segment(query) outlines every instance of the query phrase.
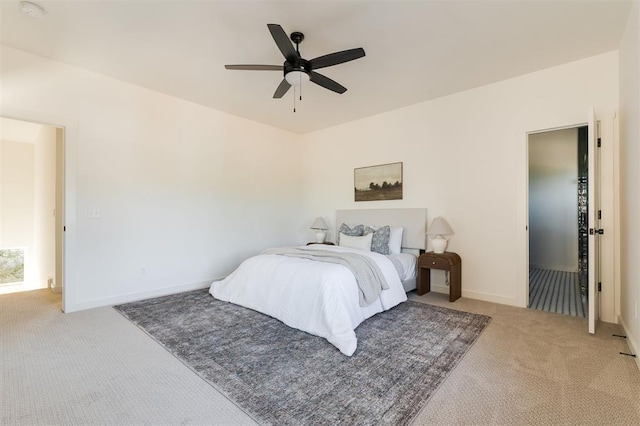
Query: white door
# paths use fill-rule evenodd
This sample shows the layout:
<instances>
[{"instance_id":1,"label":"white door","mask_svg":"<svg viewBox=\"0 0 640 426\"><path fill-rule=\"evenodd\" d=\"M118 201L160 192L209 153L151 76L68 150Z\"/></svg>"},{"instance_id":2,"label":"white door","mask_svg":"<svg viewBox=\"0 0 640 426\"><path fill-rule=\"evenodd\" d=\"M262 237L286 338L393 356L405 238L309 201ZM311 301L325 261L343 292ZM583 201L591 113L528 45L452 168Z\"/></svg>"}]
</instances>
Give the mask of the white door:
<instances>
[{"instance_id":1,"label":"white door","mask_svg":"<svg viewBox=\"0 0 640 426\"><path fill-rule=\"evenodd\" d=\"M598 144L599 139L598 128L598 124L595 119L594 109L590 107L588 117L588 211L589 233L588 256L588 281L589 325L589 333L594 334L596 331L596 326L599 319L599 299L600 297L599 286L600 279L599 274L599 255L600 235L604 231L600 229L599 210L599 180L598 159L599 155Z\"/></svg>"}]
</instances>

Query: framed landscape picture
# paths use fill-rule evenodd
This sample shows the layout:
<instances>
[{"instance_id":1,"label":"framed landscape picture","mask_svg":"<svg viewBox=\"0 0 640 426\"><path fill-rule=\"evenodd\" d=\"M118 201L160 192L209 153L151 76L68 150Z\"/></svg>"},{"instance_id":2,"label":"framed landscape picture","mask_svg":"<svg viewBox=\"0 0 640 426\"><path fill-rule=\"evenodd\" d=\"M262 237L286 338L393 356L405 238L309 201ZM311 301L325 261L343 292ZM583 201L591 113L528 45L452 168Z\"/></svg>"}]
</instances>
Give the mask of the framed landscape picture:
<instances>
[{"instance_id":1,"label":"framed landscape picture","mask_svg":"<svg viewBox=\"0 0 640 426\"><path fill-rule=\"evenodd\" d=\"M355 201L399 200L403 198L402 182L403 174L403 162L394 163L358 168L354 169L354 179Z\"/></svg>"}]
</instances>

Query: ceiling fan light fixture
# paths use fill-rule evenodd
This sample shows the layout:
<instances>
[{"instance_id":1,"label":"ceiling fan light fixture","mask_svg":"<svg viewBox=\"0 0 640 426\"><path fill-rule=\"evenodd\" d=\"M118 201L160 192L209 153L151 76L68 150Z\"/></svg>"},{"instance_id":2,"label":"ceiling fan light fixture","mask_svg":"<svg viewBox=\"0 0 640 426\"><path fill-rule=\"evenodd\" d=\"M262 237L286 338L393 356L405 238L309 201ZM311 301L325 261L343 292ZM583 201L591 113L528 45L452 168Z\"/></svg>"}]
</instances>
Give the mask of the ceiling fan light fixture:
<instances>
[{"instance_id":1,"label":"ceiling fan light fixture","mask_svg":"<svg viewBox=\"0 0 640 426\"><path fill-rule=\"evenodd\" d=\"M293 86L300 86L302 82L309 82L310 78L309 74L304 71L296 70L288 72L285 76L285 78L288 83Z\"/></svg>"}]
</instances>

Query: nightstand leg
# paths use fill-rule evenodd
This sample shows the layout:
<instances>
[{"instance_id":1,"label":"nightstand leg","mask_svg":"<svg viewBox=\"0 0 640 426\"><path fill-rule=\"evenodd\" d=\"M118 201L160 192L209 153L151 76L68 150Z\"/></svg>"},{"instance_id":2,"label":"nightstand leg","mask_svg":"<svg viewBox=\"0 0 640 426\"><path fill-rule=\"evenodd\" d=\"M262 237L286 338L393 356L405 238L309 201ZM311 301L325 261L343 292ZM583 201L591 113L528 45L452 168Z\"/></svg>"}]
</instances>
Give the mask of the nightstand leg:
<instances>
[{"instance_id":1,"label":"nightstand leg","mask_svg":"<svg viewBox=\"0 0 640 426\"><path fill-rule=\"evenodd\" d=\"M454 302L456 300L461 297L461 265L457 264L452 267L450 273L450 299L449 297L450 302Z\"/></svg>"},{"instance_id":2,"label":"nightstand leg","mask_svg":"<svg viewBox=\"0 0 640 426\"><path fill-rule=\"evenodd\" d=\"M430 274L431 270L427 268L420 267L418 271L417 291L416 292L417 295L423 295L430 292Z\"/></svg>"}]
</instances>

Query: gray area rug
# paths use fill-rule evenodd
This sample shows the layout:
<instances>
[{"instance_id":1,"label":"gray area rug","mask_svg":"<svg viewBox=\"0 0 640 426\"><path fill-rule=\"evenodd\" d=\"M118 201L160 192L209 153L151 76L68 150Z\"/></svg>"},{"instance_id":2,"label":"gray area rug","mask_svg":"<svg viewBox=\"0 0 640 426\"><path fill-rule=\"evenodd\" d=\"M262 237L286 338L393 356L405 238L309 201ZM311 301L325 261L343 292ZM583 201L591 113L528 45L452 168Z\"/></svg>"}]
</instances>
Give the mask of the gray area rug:
<instances>
[{"instance_id":1,"label":"gray area rug","mask_svg":"<svg viewBox=\"0 0 640 426\"><path fill-rule=\"evenodd\" d=\"M205 289L116 306L116 310L142 329L261 424L285 425L318 424L407 424L417 414L437 388L468 350L489 322L489 317L408 301L367 320L356 329L358 347L353 357L346 357L324 339L290 328L278 320L248 309L214 299Z\"/></svg>"}]
</instances>

